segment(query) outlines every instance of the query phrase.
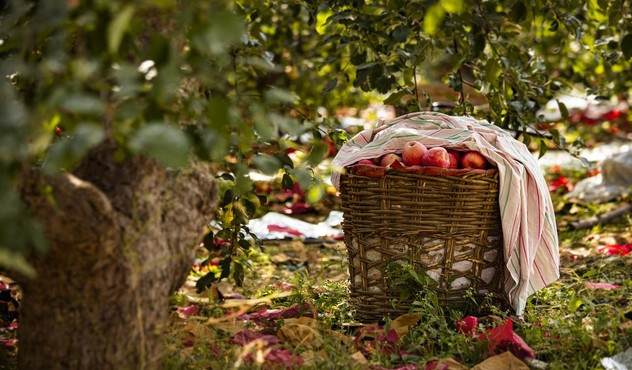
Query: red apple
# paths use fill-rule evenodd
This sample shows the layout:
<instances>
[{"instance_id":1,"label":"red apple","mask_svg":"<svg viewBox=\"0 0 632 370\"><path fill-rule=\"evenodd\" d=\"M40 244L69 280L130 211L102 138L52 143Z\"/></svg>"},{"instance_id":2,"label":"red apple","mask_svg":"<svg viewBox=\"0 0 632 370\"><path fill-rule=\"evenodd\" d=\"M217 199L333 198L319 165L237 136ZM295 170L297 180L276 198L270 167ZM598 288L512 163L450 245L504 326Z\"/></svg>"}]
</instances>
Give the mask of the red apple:
<instances>
[{"instance_id":1,"label":"red apple","mask_svg":"<svg viewBox=\"0 0 632 370\"><path fill-rule=\"evenodd\" d=\"M458 169L461 162L461 152L455 150L449 149L447 149L450 160L450 164L449 168L454 169Z\"/></svg>"},{"instance_id":2,"label":"red apple","mask_svg":"<svg viewBox=\"0 0 632 370\"><path fill-rule=\"evenodd\" d=\"M393 164L394 162L399 161L401 162L401 157L398 155L394 153L390 153L383 156L380 163L382 167L387 167Z\"/></svg>"},{"instance_id":3,"label":"red apple","mask_svg":"<svg viewBox=\"0 0 632 370\"><path fill-rule=\"evenodd\" d=\"M362 164L375 165L375 164L372 160L368 159L363 159L359 161L358 160L358 164Z\"/></svg>"},{"instance_id":4,"label":"red apple","mask_svg":"<svg viewBox=\"0 0 632 370\"><path fill-rule=\"evenodd\" d=\"M448 153L446 149L441 147L435 147L428 150L422 159L422 165L427 166L431 166L445 168L449 168L450 164L450 159Z\"/></svg>"},{"instance_id":5,"label":"red apple","mask_svg":"<svg viewBox=\"0 0 632 370\"><path fill-rule=\"evenodd\" d=\"M464 154L461 160L461 164L462 168L479 169L486 169L489 165L488 161L478 152L473 151L469 151Z\"/></svg>"},{"instance_id":6,"label":"red apple","mask_svg":"<svg viewBox=\"0 0 632 370\"><path fill-rule=\"evenodd\" d=\"M406 143L403 147L402 152L402 158L404 163L409 166L422 164L420 163L424 155L428 150L425 145L419 142L415 141L411 141Z\"/></svg>"}]
</instances>

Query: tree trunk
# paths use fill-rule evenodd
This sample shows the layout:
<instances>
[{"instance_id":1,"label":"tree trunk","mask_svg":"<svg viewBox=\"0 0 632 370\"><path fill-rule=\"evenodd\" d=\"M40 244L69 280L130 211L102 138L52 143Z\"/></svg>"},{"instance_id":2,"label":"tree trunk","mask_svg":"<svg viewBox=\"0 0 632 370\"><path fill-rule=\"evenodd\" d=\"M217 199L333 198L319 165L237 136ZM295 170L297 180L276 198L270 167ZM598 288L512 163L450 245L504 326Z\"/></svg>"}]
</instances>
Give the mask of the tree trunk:
<instances>
[{"instance_id":1,"label":"tree trunk","mask_svg":"<svg viewBox=\"0 0 632 370\"><path fill-rule=\"evenodd\" d=\"M216 184L208 168L199 163L184 171L168 171L148 159L136 157L122 161L116 161L116 146L107 142L89 155L75 171L48 177L35 170L26 171L21 184L22 194L34 217L44 226L50 249L47 254L32 256L31 260L37 272L37 278L22 280L23 296L20 319L18 364L20 369L158 369L160 365L163 333L169 311L169 296L182 285L192 265L194 247L200 240L205 225L211 220L217 199Z\"/></svg>"}]
</instances>

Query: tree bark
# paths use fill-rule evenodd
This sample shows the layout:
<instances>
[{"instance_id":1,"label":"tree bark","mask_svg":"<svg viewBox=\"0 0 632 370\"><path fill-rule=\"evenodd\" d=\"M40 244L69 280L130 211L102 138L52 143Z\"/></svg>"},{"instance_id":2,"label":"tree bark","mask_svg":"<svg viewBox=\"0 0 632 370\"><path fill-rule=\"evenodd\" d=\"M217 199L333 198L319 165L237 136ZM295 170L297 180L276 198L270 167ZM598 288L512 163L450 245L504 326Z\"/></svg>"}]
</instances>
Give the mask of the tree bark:
<instances>
[{"instance_id":1,"label":"tree bark","mask_svg":"<svg viewBox=\"0 0 632 370\"><path fill-rule=\"evenodd\" d=\"M26 171L20 184L24 201L44 227L50 248L48 254L32 256L30 260L38 273L35 279L22 279L23 297L20 317L18 365L20 369L156 369L160 367L162 337L169 311L169 297L185 280L193 261L194 246L200 241L205 225L211 220L217 201L216 184L208 167L198 163L183 171L168 171L147 158L135 157L122 161L116 161L116 147L109 142L102 145L85 159L73 173L45 176L37 170Z\"/></svg>"}]
</instances>

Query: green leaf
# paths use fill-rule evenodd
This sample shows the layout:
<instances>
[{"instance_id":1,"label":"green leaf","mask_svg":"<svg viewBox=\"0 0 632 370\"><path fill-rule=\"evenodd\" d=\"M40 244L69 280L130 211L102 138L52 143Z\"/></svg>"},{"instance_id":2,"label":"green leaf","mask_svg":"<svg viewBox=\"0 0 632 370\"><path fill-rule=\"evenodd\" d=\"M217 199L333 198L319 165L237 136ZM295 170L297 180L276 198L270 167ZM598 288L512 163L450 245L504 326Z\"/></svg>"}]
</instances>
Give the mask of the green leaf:
<instances>
[{"instance_id":1,"label":"green leaf","mask_svg":"<svg viewBox=\"0 0 632 370\"><path fill-rule=\"evenodd\" d=\"M366 51L364 52L355 54L351 57L350 61L353 65L357 66L361 65L366 62L367 55Z\"/></svg>"},{"instance_id":2,"label":"green leaf","mask_svg":"<svg viewBox=\"0 0 632 370\"><path fill-rule=\"evenodd\" d=\"M265 92L264 98L267 102L272 103L283 103L292 104L296 102L297 98L289 91L283 89L277 88L271 88Z\"/></svg>"},{"instance_id":3,"label":"green leaf","mask_svg":"<svg viewBox=\"0 0 632 370\"><path fill-rule=\"evenodd\" d=\"M517 23L525 19L527 15L527 9L525 5L522 1L518 1L512 6L511 10L510 15L513 21Z\"/></svg>"},{"instance_id":4,"label":"green leaf","mask_svg":"<svg viewBox=\"0 0 632 370\"><path fill-rule=\"evenodd\" d=\"M221 207L225 207L231 203L232 203L235 197L235 191L232 189L227 189L223 194L220 205Z\"/></svg>"},{"instance_id":5,"label":"green leaf","mask_svg":"<svg viewBox=\"0 0 632 370\"><path fill-rule=\"evenodd\" d=\"M244 250L249 250L251 246L250 242L248 240L244 239L240 239L238 242L238 245Z\"/></svg>"},{"instance_id":6,"label":"green leaf","mask_svg":"<svg viewBox=\"0 0 632 370\"><path fill-rule=\"evenodd\" d=\"M44 164L44 171L49 173L54 172L62 168L69 169L87 153L91 149L95 147L104 139L105 135L102 128L95 124L81 124L75 131L69 139L58 142L51 147L48 157Z\"/></svg>"},{"instance_id":7,"label":"green leaf","mask_svg":"<svg viewBox=\"0 0 632 370\"><path fill-rule=\"evenodd\" d=\"M221 273L219 278L220 280L226 278L230 277L230 273L232 258L230 257L226 257L226 258L219 262L218 265L221 269Z\"/></svg>"},{"instance_id":8,"label":"green leaf","mask_svg":"<svg viewBox=\"0 0 632 370\"><path fill-rule=\"evenodd\" d=\"M394 41L399 42L403 42L407 39L410 32L410 27L405 25L398 25L393 31L393 37Z\"/></svg>"},{"instance_id":9,"label":"green leaf","mask_svg":"<svg viewBox=\"0 0 632 370\"><path fill-rule=\"evenodd\" d=\"M289 189L293 189L294 183L291 176L287 173L285 173L282 178L282 189L289 190Z\"/></svg>"},{"instance_id":10,"label":"green leaf","mask_svg":"<svg viewBox=\"0 0 632 370\"><path fill-rule=\"evenodd\" d=\"M89 114L98 115L102 114L105 110L105 105L102 100L98 97L93 95L89 95L73 95L66 97L61 105L62 109L68 112L76 114Z\"/></svg>"},{"instance_id":11,"label":"green leaf","mask_svg":"<svg viewBox=\"0 0 632 370\"><path fill-rule=\"evenodd\" d=\"M244 30L244 25L239 17L235 14L229 11L215 13L209 27L204 34L203 39L199 41L202 48L213 55L223 54L229 46L240 41Z\"/></svg>"},{"instance_id":12,"label":"green leaf","mask_svg":"<svg viewBox=\"0 0 632 370\"><path fill-rule=\"evenodd\" d=\"M128 147L132 152L146 155L149 157L157 160L166 166L171 167L182 167L186 165L188 161L189 151L189 139L182 131L175 127L166 124L158 123L150 124L139 129L128 142Z\"/></svg>"},{"instance_id":13,"label":"green leaf","mask_svg":"<svg viewBox=\"0 0 632 370\"><path fill-rule=\"evenodd\" d=\"M315 166L322 162L323 159L328 150L328 145L322 142L317 142L312 145L312 147L306 159L310 165Z\"/></svg>"},{"instance_id":14,"label":"green leaf","mask_svg":"<svg viewBox=\"0 0 632 370\"><path fill-rule=\"evenodd\" d=\"M235 283L238 287L242 287L243 285L245 274L243 265L240 263L236 262L234 265L233 276Z\"/></svg>"},{"instance_id":15,"label":"green leaf","mask_svg":"<svg viewBox=\"0 0 632 370\"><path fill-rule=\"evenodd\" d=\"M34 268L28 263L26 259L23 255L4 248L0 248L0 266L7 271L11 271L19 273L29 278L32 278L36 276L36 272Z\"/></svg>"},{"instance_id":16,"label":"green leaf","mask_svg":"<svg viewBox=\"0 0 632 370\"><path fill-rule=\"evenodd\" d=\"M294 168L294 164L292 160L287 154L283 153L274 153L273 156L281 162L281 163L284 167L287 166L290 168Z\"/></svg>"},{"instance_id":17,"label":"green leaf","mask_svg":"<svg viewBox=\"0 0 632 370\"><path fill-rule=\"evenodd\" d=\"M332 78L323 89L321 93L321 95L323 95L333 90L336 86L338 82L338 79L336 78Z\"/></svg>"},{"instance_id":18,"label":"green leaf","mask_svg":"<svg viewBox=\"0 0 632 370\"><path fill-rule=\"evenodd\" d=\"M464 4L463 0L440 0L440 4L443 9L448 13L459 13L463 12Z\"/></svg>"},{"instance_id":19,"label":"green leaf","mask_svg":"<svg viewBox=\"0 0 632 370\"><path fill-rule=\"evenodd\" d=\"M621 50L626 60L629 60L632 56L632 33L625 35L622 39L620 44Z\"/></svg>"},{"instance_id":20,"label":"green leaf","mask_svg":"<svg viewBox=\"0 0 632 370\"><path fill-rule=\"evenodd\" d=\"M198 279L196 283L196 289L197 293L200 293L209 288L213 283L214 282L218 280L215 276L215 272L210 272Z\"/></svg>"},{"instance_id":21,"label":"green leaf","mask_svg":"<svg viewBox=\"0 0 632 370\"><path fill-rule=\"evenodd\" d=\"M443 21L445 17L445 11L440 4L433 4L428 10L424 17L424 32L428 35L434 35Z\"/></svg>"},{"instance_id":22,"label":"green leaf","mask_svg":"<svg viewBox=\"0 0 632 370\"><path fill-rule=\"evenodd\" d=\"M400 91L393 93L387 97L384 101L384 104L389 105L397 105L401 102L401 98L407 95L409 91L405 90L400 90Z\"/></svg>"},{"instance_id":23,"label":"green leaf","mask_svg":"<svg viewBox=\"0 0 632 370\"><path fill-rule=\"evenodd\" d=\"M539 145L539 157L537 158L540 158L546 154L548 148L547 147L547 146L543 140L540 140Z\"/></svg>"},{"instance_id":24,"label":"green leaf","mask_svg":"<svg viewBox=\"0 0 632 370\"><path fill-rule=\"evenodd\" d=\"M203 240L203 245L206 250L211 251L213 250L214 242L214 235L213 231L209 231L204 237Z\"/></svg>"},{"instance_id":25,"label":"green leaf","mask_svg":"<svg viewBox=\"0 0 632 370\"><path fill-rule=\"evenodd\" d=\"M306 194L306 199L309 204L314 204L318 202L323 198L324 194L324 192L321 186L316 185L309 188Z\"/></svg>"},{"instance_id":26,"label":"green leaf","mask_svg":"<svg viewBox=\"0 0 632 370\"><path fill-rule=\"evenodd\" d=\"M571 299L568 304L569 311L572 313L576 312L581 306L583 304L583 300L582 299L578 297L575 297Z\"/></svg>"},{"instance_id":27,"label":"green leaf","mask_svg":"<svg viewBox=\"0 0 632 370\"><path fill-rule=\"evenodd\" d=\"M108 37L107 44L108 42L108 51L113 54L117 53L124 34L127 29L134 14L135 10L134 5L127 5L123 10L119 12L109 25L107 33Z\"/></svg>"},{"instance_id":28,"label":"green leaf","mask_svg":"<svg viewBox=\"0 0 632 370\"><path fill-rule=\"evenodd\" d=\"M273 175L277 173L282 167L281 162L277 158L273 156L266 155L260 154L262 155L255 155L253 158L253 162L256 168L263 172L264 174L269 175Z\"/></svg>"},{"instance_id":29,"label":"green leaf","mask_svg":"<svg viewBox=\"0 0 632 370\"><path fill-rule=\"evenodd\" d=\"M566 121L568 119L569 113L569 112L565 104L557 100L558 105L560 112L562 121Z\"/></svg>"},{"instance_id":30,"label":"green leaf","mask_svg":"<svg viewBox=\"0 0 632 370\"><path fill-rule=\"evenodd\" d=\"M271 122L265 119L264 120L264 116L260 116L255 118L254 123L255 132L258 134L263 141L269 141L277 137L276 126Z\"/></svg>"}]
</instances>

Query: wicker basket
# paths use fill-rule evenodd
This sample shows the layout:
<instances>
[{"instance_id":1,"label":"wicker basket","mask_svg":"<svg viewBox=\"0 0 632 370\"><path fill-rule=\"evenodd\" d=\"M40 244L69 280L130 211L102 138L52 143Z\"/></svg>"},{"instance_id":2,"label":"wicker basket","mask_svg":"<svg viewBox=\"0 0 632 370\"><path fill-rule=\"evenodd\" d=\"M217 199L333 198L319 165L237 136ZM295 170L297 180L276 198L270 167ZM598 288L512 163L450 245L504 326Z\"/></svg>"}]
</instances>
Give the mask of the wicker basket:
<instances>
[{"instance_id":1,"label":"wicker basket","mask_svg":"<svg viewBox=\"0 0 632 370\"><path fill-rule=\"evenodd\" d=\"M349 262L351 301L360 321L374 321L408 312L411 302L399 300L401 292L392 291L384 271L391 262L407 263L417 271L422 270L438 283L431 287L437 294L440 306L452 306L466 303L466 290L473 289L475 300L490 295L502 300L502 287L504 272L502 246L502 230L500 221L498 199L498 170L440 170L432 168L411 173L369 165L357 165L350 168L341 176L340 191L344 218L343 227Z\"/></svg>"}]
</instances>

